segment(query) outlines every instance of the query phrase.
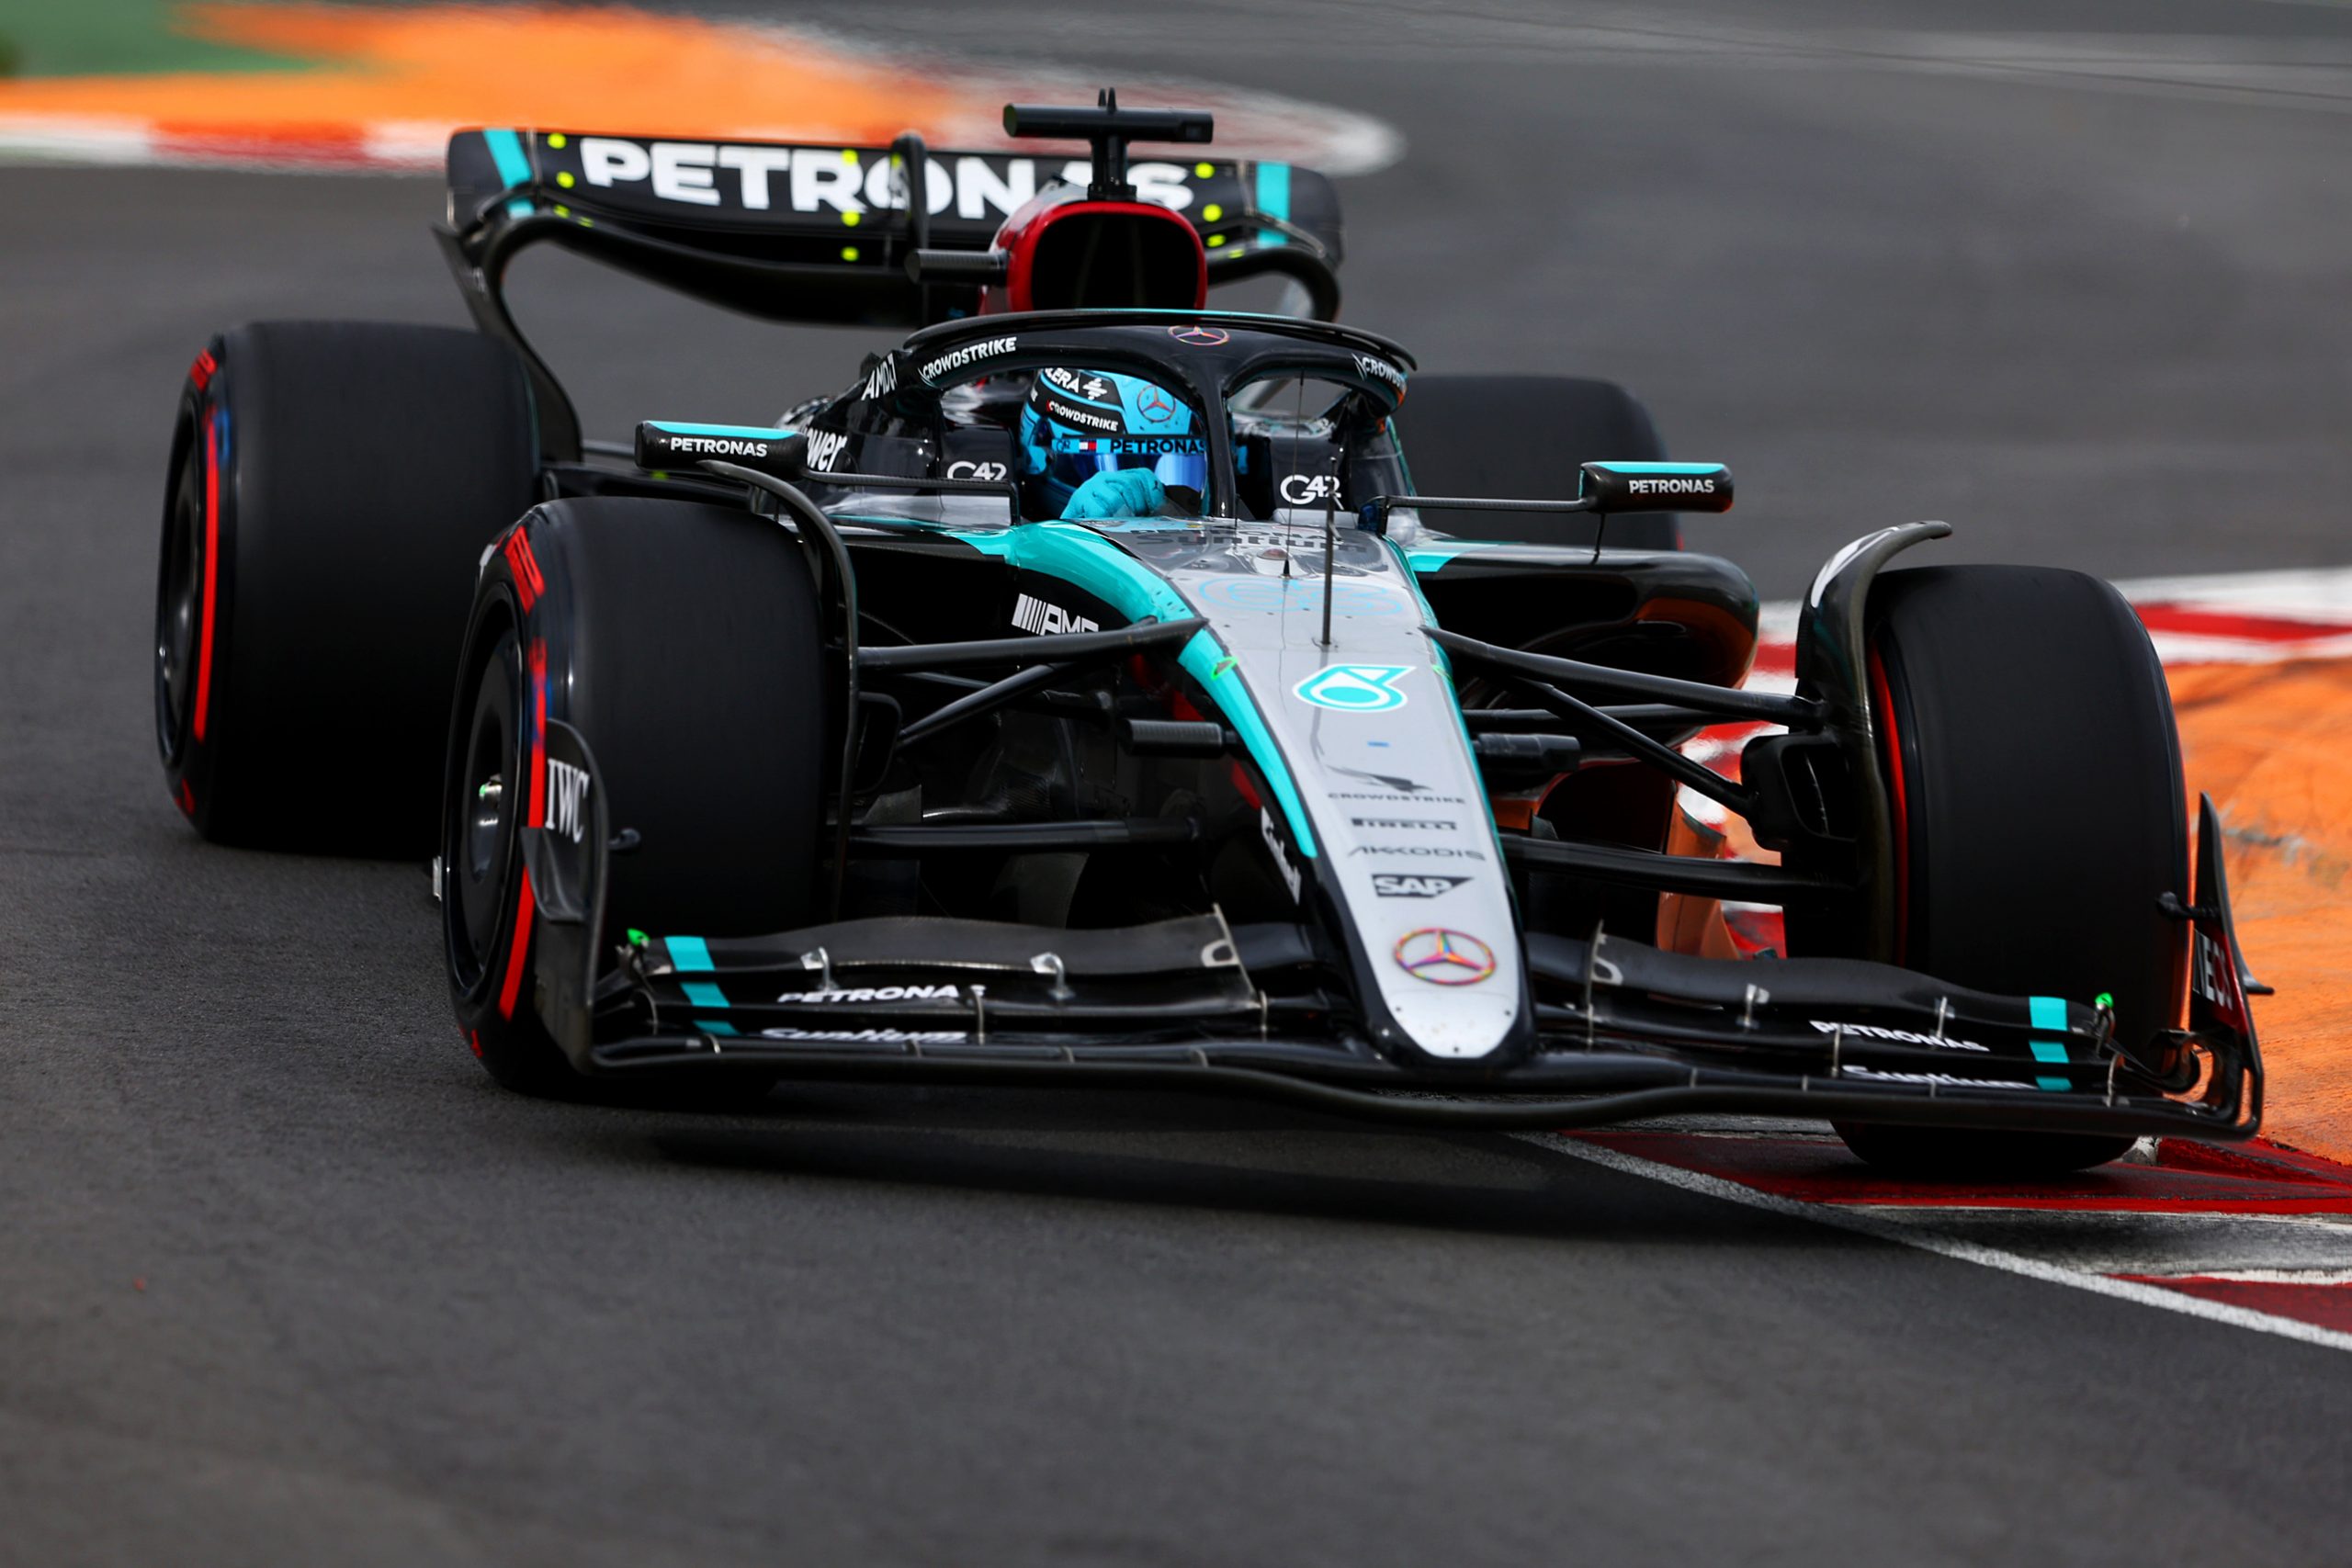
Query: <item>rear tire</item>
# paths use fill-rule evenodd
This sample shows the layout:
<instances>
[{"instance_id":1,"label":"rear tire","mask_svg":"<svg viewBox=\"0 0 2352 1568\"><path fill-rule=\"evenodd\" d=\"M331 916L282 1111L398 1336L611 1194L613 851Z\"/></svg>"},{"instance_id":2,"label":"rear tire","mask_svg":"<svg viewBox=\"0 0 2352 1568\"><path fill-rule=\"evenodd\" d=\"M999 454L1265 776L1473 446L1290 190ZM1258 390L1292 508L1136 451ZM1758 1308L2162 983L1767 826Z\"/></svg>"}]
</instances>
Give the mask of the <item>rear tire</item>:
<instances>
[{"instance_id":1,"label":"rear tire","mask_svg":"<svg viewBox=\"0 0 2352 1568\"><path fill-rule=\"evenodd\" d=\"M2139 619L2112 586L2082 573L2038 568L1964 566L1903 570L1883 576L1871 590L1872 705L1897 826L1900 962L1955 984L2011 995L2052 995L2084 1002L2112 993L2118 1039L2138 1043L2177 1022L2186 975L2183 931L2157 909L2158 896L2189 888L2185 795L2177 731L2163 671ZM1908 1172L1966 1177L2021 1177L2076 1170L2119 1157L2132 1138L1840 1123L1838 1130L1854 1153L1875 1165Z\"/></svg>"},{"instance_id":2,"label":"rear tire","mask_svg":"<svg viewBox=\"0 0 2352 1568\"><path fill-rule=\"evenodd\" d=\"M1415 375L1407 399L1393 421L1415 491L1422 494L1528 499L1573 499L1580 492L1582 463L1600 460L1657 461L1668 455L1646 410L1622 387L1608 381L1541 375ZM1589 546L1600 529L1596 519L1572 514L1529 519L1504 513L1428 510L1423 521L1453 536ZM1672 514L1644 514L1611 518L1602 537L1611 547L1670 551L1681 547L1679 528Z\"/></svg>"},{"instance_id":3,"label":"rear tire","mask_svg":"<svg viewBox=\"0 0 2352 1568\"><path fill-rule=\"evenodd\" d=\"M637 847L610 857L604 941L608 946L632 927L657 935L754 935L806 926L819 910L825 783L832 737L818 596L804 555L787 532L737 509L643 498L558 501L532 510L482 575L448 734L443 795L443 919L453 999L469 1043L498 1083L524 1092L572 1096L585 1087L538 1019L533 933L517 919L525 886L517 830L531 813L531 736L540 713L577 728L593 748L612 832L635 832Z\"/></svg>"},{"instance_id":4,"label":"rear tire","mask_svg":"<svg viewBox=\"0 0 2352 1568\"><path fill-rule=\"evenodd\" d=\"M506 345L470 332L390 323L291 321L249 324L212 342L192 369L181 399L165 501L157 603L155 716L168 790L204 838L255 847L424 858L434 840L438 760L473 579L481 549L532 502L537 448L523 366Z\"/></svg>"}]
</instances>

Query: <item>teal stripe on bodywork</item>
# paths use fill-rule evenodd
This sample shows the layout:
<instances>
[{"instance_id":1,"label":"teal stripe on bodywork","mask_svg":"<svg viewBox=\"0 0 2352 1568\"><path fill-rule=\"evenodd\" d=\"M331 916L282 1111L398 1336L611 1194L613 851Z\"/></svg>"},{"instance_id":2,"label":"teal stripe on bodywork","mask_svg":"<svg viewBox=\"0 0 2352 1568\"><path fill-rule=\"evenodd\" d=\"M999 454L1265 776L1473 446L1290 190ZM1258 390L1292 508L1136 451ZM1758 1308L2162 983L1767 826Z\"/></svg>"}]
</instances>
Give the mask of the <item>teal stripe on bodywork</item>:
<instances>
[{"instance_id":1,"label":"teal stripe on bodywork","mask_svg":"<svg viewBox=\"0 0 2352 1568\"><path fill-rule=\"evenodd\" d=\"M1269 216L1287 221L1291 212L1291 164L1277 163L1261 163L1256 166L1255 204L1258 210ZM1277 231L1259 230L1255 242L1262 247L1287 243L1287 237Z\"/></svg>"},{"instance_id":2,"label":"teal stripe on bodywork","mask_svg":"<svg viewBox=\"0 0 2352 1568\"><path fill-rule=\"evenodd\" d=\"M682 987L690 1003L698 1008L727 1009L731 1006L720 987L715 983L704 981L682 981Z\"/></svg>"},{"instance_id":3,"label":"teal stripe on bodywork","mask_svg":"<svg viewBox=\"0 0 2352 1568\"><path fill-rule=\"evenodd\" d=\"M510 129L495 129L483 130L484 141L491 153L503 187L510 188L528 183L532 177L532 167L517 132ZM508 202L509 216L526 216L533 210L530 200L518 197Z\"/></svg>"},{"instance_id":4,"label":"teal stripe on bodywork","mask_svg":"<svg viewBox=\"0 0 2352 1568\"><path fill-rule=\"evenodd\" d=\"M1509 547L1513 541L1450 540L1443 543L1417 545L1408 549L1398 547L1407 564L1415 574L1438 570L1453 559L1462 555Z\"/></svg>"},{"instance_id":5,"label":"teal stripe on bodywork","mask_svg":"<svg viewBox=\"0 0 2352 1568\"><path fill-rule=\"evenodd\" d=\"M1273 791L1292 830L1295 846L1305 859L1317 857L1315 836L1280 750L1247 687L1231 671L1220 678L1216 671L1225 654L1222 645L1206 630L1195 634L1180 655L1179 662L1213 697L1223 713L1230 721Z\"/></svg>"},{"instance_id":6,"label":"teal stripe on bodywork","mask_svg":"<svg viewBox=\"0 0 2352 1568\"><path fill-rule=\"evenodd\" d=\"M954 531L952 536L970 547L1014 566L1057 578L1098 598L1132 622L1153 617L1162 622L1193 619L1195 612L1165 579L1094 530L1065 522L1019 524L1000 531ZM1300 855L1313 859L1317 853L1315 836L1283 757L1246 686L1237 680L1216 678L1216 671L1226 651L1212 635L1203 630L1188 642L1178 662L1216 699L1282 807Z\"/></svg>"},{"instance_id":7,"label":"teal stripe on bodywork","mask_svg":"<svg viewBox=\"0 0 2352 1568\"><path fill-rule=\"evenodd\" d=\"M1593 465L1612 472L1637 474L1702 476L1720 472L1722 464L1657 461L1629 461L1603 460Z\"/></svg>"},{"instance_id":8,"label":"teal stripe on bodywork","mask_svg":"<svg viewBox=\"0 0 2352 1568\"><path fill-rule=\"evenodd\" d=\"M696 1018L693 1021L695 1028L706 1034L729 1036L736 1036L741 1032L730 1023L725 1021Z\"/></svg>"},{"instance_id":9,"label":"teal stripe on bodywork","mask_svg":"<svg viewBox=\"0 0 2352 1568\"><path fill-rule=\"evenodd\" d=\"M662 940L673 969L681 972L711 971L714 967L705 940L693 936L668 936Z\"/></svg>"},{"instance_id":10,"label":"teal stripe on bodywork","mask_svg":"<svg viewBox=\"0 0 2352 1568\"><path fill-rule=\"evenodd\" d=\"M2063 998L2035 996L2028 998L2031 1028L2064 1032L2067 1028L2067 1007ZM2050 1065L2065 1065L2070 1059L2065 1044L2059 1041L2033 1039L2029 1042L2030 1051L2038 1062ZM2046 1090L2066 1090L2072 1087L2069 1078L2049 1076L2037 1077L2038 1086Z\"/></svg>"},{"instance_id":11,"label":"teal stripe on bodywork","mask_svg":"<svg viewBox=\"0 0 2352 1568\"><path fill-rule=\"evenodd\" d=\"M758 439L775 440L787 438L797 433L786 428L677 423L659 420L646 422L650 427L667 434L741 439Z\"/></svg>"}]
</instances>

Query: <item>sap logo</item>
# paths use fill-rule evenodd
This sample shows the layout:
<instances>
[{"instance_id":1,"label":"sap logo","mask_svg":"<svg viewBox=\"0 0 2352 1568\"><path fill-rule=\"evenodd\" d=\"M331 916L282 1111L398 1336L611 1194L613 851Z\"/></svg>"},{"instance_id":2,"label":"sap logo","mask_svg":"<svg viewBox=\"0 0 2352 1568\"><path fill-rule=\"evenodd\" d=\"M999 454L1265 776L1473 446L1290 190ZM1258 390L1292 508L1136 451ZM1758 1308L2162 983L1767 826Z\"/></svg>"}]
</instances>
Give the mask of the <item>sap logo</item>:
<instances>
[{"instance_id":1,"label":"sap logo","mask_svg":"<svg viewBox=\"0 0 2352 1568\"><path fill-rule=\"evenodd\" d=\"M1283 502L1293 506L1306 506L1327 499L1336 504L1340 494L1340 485L1337 475L1293 473L1283 477L1278 488Z\"/></svg>"},{"instance_id":2,"label":"sap logo","mask_svg":"<svg viewBox=\"0 0 2352 1568\"><path fill-rule=\"evenodd\" d=\"M1353 355L1356 367L1364 375L1390 385L1401 393L1406 387L1406 376L1399 367L1377 356L1358 353Z\"/></svg>"},{"instance_id":3,"label":"sap logo","mask_svg":"<svg viewBox=\"0 0 2352 1568\"><path fill-rule=\"evenodd\" d=\"M1424 898L1439 897L1474 879L1465 876L1418 875L1396 874L1377 874L1372 878L1374 892L1377 897Z\"/></svg>"},{"instance_id":4,"label":"sap logo","mask_svg":"<svg viewBox=\"0 0 2352 1568\"><path fill-rule=\"evenodd\" d=\"M590 785L589 774L584 769L549 757L546 761L546 789L548 813L544 827L578 843L583 840L586 824L585 803Z\"/></svg>"},{"instance_id":5,"label":"sap logo","mask_svg":"<svg viewBox=\"0 0 2352 1568\"><path fill-rule=\"evenodd\" d=\"M920 367L919 375L926 381L935 381L940 375L960 369L979 360L1012 353L1019 340L1012 335L980 341L952 351L929 361Z\"/></svg>"},{"instance_id":6,"label":"sap logo","mask_svg":"<svg viewBox=\"0 0 2352 1568\"><path fill-rule=\"evenodd\" d=\"M901 985L875 987L859 987L783 993L775 999L782 1004L849 1004L912 1001L954 1001L959 998L957 988L952 985Z\"/></svg>"},{"instance_id":7,"label":"sap logo","mask_svg":"<svg viewBox=\"0 0 2352 1568\"><path fill-rule=\"evenodd\" d=\"M1282 843L1270 813L1261 806L1260 814L1262 838L1295 903L1301 899L1303 893L1303 875L1292 863Z\"/></svg>"},{"instance_id":8,"label":"sap logo","mask_svg":"<svg viewBox=\"0 0 2352 1568\"><path fill-rule=\"evenodd\" d=\"M831 472L847 445L850 438L846 433L813 431L807 434L808 467L811 471Z\"/></svg>"},{"instance_id":9,"label":"sap logo","mask_svg":"<svg viewBox=\"0 0 2352 1568\"><path fill-rule=\"evenodd\" d=\"M898 368L895 357L885 355L875 367L865 386L864 396L868 401L886 396L897 389Z\"/></svg>"},{"instance_id":10,"label":"sap logo","mask_svg":"<svg viewBox=\"0 0 2352 1568\"><path fill-rule=\"evenodd\" d=\"M1709 495L1715 493L1715 481L1712 479L1634 479L1627 481L1628 491L1636 494L1688 494Z\"/></svg>"},{"instance_id":11,"label":"sap logo","mask_svg":"<svg viewBox=\"0 0 2352 1568\"><path fill-rule=\"evenodd\" d=\"M1062 607L1023 593L1017 597L1012 623L1023 630L1041 635L1054 635L1076 632L1093 632L1101 629L1095 621L1079 615Z\"/></svg>"},{"instance_id":12,"label":"sap logo","mask_svg":"<svg viewBox=\"0 0 2352 1568\"><path fill-rule=\"evenodd\" d=\"M999 483L1009 477L1009 468L1002 463L959 460L948 465L945 477L951 479L967 479Z\"/></svg>"}]
</instances>

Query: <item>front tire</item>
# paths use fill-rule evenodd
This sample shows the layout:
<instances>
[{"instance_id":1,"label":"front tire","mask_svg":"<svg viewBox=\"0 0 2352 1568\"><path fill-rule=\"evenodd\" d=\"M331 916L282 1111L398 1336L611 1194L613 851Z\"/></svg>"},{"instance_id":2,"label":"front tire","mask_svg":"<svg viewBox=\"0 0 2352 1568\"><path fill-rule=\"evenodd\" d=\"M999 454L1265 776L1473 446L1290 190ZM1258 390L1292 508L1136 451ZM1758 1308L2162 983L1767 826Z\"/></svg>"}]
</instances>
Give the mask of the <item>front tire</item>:
<instances>
[{"instance_id":1,"label":"front tire","mask_svg":"<svg viewBox=\"0 0 2352 1568\"><path fill-rule=\"evenodd\" d=\"M443 924L452 994L461 1031L495 1080L525 1093L572 1095L583 1083L539 1021L531 899L517 830L545 821L544 723L560 719L580 731L594 750L611 831L635 834L635 847L608 858L605 948L633 928L658 935L757 935L807 925L819 911L826 759L838 756L817 593L803 552L786 530L745 512L693 502L606 498L553 502L528 513L481 576L449 729L442 796Z\"/></svg>"},{"instance_id":2,"label":"front tire","mask_svg":"<svg viewBox=\"0 0 2352 1568\"><path fill-rule=\"evenodd\" d=\"M2137 1044L2177 1022L2186 975L2182 928L2158 909L2159 895L2188 890L2188 832L2180 753L2166 682L2144 628L2111 585L2082 573L2041 568L1960 566L1889 572L1870 591L1871 699L1896 830L1898 962L1952 983L2003 994L2114 998L2117 1039ZM1853 1152L1873 1164L1917 1174L2019 1178L2080 1169L2118 1157L2132 1138L1843 1123L1837 1128Z\"/></svg>"}]
</instances>

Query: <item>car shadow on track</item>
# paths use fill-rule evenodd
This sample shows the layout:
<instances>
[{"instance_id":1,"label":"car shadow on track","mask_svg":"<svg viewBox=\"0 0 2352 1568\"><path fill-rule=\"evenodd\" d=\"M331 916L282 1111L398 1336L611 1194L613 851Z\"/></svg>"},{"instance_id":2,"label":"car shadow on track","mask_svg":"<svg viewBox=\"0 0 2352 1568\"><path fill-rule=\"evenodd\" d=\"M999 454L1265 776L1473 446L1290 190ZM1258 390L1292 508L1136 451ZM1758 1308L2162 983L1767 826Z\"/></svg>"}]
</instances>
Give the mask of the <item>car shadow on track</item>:
<instances>
[{"instance_id":1,"label":"car shadow on track","mask_svg":"<svg viewBox=\"0 0 2352 1568\"><path fill-rule=\"evenodd\" d=\"M1676 1191L1494 1134L1386 1128L1230 1100L1165 1096L967 1091L846 1090L780 1094L752 1117L653 1117L651 1125L633 1129L603 1120L587 1134L602 1157L723 1172L1408 1226L1464 1233L1629 1243L1852 1246L1854 1237Z\"/></svg>"}]
</instances>

